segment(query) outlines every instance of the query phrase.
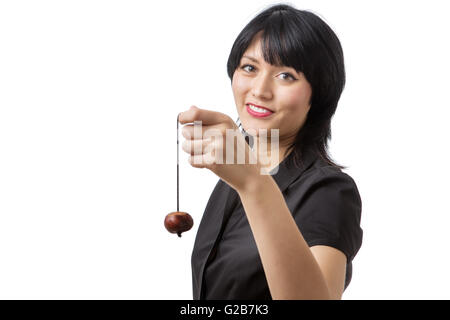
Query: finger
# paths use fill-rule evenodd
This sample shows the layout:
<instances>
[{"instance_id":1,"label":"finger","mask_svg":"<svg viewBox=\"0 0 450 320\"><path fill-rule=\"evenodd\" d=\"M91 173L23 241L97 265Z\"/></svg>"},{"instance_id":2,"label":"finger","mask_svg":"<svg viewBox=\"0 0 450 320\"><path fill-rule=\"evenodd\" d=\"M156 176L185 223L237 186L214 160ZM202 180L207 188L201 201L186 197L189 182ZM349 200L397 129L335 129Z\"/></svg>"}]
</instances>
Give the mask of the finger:
<instances>
[{"instance_id":1,"label":"finger","mask_svg":"<svg viewBox=\"0 0 450 320\"><path fill-rule=\"evenodd\" d=\"M187 139L192 140L199 140L203 138L201 127L198 127L197 126L197 130L195 130L197 125L187 124L182 127L181 132L182 136ZM198 128L200 128L200 130L198 130Z\"/></svg>"},{"instance_id":2,"label":"finger","mask_svg":"<svg viewBox=\"0 0 450 320\"><path fill-rule=\"evenodd\" d=\"M210 151L210 147L211 139L203 139L199 140L184 140L182 143L182 150L191 155L199 155L204 154Z\"/></svg>"},{"instance_id":3,"label":"finger","mask_svg":"<svg viewBox=\"0 0 450 320\"><path fill-rule=\"evenodd\" d=\"M211 135L216 134L217 135L219 131L213 126L206 126L199 122L199 123L195 122L195 124L187 124L182 127L181 132L184 138L192 140L199 140L207 137Z\"/></svg>"},{"instance_id":4,"label":"finger","mask_svg":"<svg viewBox=\"0 0 450 320\"><path fill-rule=\"evenodd\" d=\"M179 113L178 120L181 124L192 123L195 121L202 121L202 125L212 125L224 122L229 121L230 118L226 115L222 113L214 111L199 108L195 106L191 106L189 110Z\"/></svg>"},{"instance_id":5,"label":"finger","mask_svg":"<svg viewBox=\"0 0 450 320\"><path fill-rule=\"evenodd\" d=\"M214 164L215 160L213 156L209 153L208 154L200 155L191 155L188 160L191 165L192 166L198 168L208 168L212 165Z\"/></svg>"}]
</instances>

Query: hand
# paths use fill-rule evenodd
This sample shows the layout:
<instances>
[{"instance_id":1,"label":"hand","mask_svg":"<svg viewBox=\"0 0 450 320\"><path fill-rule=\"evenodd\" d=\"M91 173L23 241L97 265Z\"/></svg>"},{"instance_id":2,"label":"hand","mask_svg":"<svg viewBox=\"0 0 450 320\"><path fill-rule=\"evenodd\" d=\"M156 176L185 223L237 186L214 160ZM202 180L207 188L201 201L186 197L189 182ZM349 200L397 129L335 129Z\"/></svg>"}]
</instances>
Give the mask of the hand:
<instances>
[{"instance_id":1,"label":"hand","mask_svg":"<svg viewBox=\"0 0 450 320\"><path fill-rule=\"evenodd\" d=\"M218 112L202 109L192 106L189 110L182 112L178 115L179 124L194 123L185 125L182 129L182 135L187 139L182 142L182 150L189 154L189 162L193 167L200 168L208 168L229 185L237 191L245 190L246 186L256 177L260 174L261 168L254 153L247 143L233 120L225 114ZM201 121L201 126L195 123L195 121Z\"/></svg>"}]
</instances>

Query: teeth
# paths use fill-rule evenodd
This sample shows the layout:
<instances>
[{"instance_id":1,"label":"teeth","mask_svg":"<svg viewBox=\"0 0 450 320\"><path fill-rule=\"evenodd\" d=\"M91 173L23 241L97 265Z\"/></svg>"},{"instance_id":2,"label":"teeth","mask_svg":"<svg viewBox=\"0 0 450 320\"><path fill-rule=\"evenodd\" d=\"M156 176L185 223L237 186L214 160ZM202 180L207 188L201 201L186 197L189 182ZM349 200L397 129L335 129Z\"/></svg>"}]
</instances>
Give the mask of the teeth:
<instances>
[{"instance_id":1,"label":"teeth","mask_svg":"<svg viewBox=\"0 0 450 320\"><path fill-rule=\"evenodd\" d=\"M256 107L250 104L247 105L251 108L249 109L253 109L251 110L261 113L266 113L270 112L268 110Z\"/></svg>"}]
</instances>

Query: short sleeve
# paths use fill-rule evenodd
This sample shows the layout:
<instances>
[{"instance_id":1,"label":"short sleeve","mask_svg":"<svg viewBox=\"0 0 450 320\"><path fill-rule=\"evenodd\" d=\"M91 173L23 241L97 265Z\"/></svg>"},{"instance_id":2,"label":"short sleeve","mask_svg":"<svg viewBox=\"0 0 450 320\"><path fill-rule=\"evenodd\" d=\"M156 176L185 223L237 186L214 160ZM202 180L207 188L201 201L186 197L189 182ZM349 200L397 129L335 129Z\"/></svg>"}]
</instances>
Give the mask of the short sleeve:
<instances>
[{"instance_id":1,"label":"short sleeve","mask_svg":"<svg viewBox=\"0 0 450 320\"><path fill-rule=\"evenodd\" d=\"M291 192L290 197L292 214L305 240L310 247L316 245L325 245L333 247L341 251L346 255L348 265L352 261L361 246L363 231L360 226L362 204L358 189L353 179L347 174L333 167L318 168L304 181L298 181L290 187Z\"/></svg>"}]
</instances>

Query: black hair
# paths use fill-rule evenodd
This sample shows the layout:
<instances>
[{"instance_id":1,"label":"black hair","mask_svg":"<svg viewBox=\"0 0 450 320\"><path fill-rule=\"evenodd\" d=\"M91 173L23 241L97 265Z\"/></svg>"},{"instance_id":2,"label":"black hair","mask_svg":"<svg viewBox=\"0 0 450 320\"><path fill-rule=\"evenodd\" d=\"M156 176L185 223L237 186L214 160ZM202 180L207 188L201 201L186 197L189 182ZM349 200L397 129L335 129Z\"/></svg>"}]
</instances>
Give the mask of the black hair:
<instances>
[{"instance_id":1,"label":"black hair","mask_svg":"<svg viewBox=\"0 0 450 320\"><path fill-rule=\"evenodd\" d=\"M252 41L255 35L261 31L261 44L264 60L271 65L293 67L297 72L302 72L310 84L312 89L309 111L305 122L297 134L295 140L286 150L285 157L292 151L295 164L301 166L301 154L310 149L332 166L342 169L347 168L337 164L328 156L328 141L331 137L331 119L335 112L340 97L345 85L345 73L343 52L339 39L330 27L322 19L312 12L297 9L287 4L275 4L261 12L248 23L240 33L233 44L227 63L227 71L231 81L235 70L239 67L242 56Z\"/></svg>"}]
</instances>

